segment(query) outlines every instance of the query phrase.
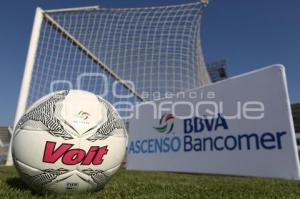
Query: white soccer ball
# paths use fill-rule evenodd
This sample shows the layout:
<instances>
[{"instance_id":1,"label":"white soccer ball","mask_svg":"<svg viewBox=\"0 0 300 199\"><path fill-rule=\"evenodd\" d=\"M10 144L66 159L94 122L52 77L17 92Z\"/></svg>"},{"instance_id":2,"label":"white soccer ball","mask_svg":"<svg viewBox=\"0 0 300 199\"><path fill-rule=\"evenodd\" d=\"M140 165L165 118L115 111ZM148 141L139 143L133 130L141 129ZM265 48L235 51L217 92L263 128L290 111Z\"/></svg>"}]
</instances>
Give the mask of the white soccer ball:
<instances>
[{"instance_id":1,"label":"white soccer ball","mask_svg":"<svg viewBox=\"0 0 300 199\"><path fill-rule=\"evenodd\" d=\"M14 163L22 179L34 190L40 192L47 192L47 191L60 193L93 191L101 189L107 181L119 168L124 158L126 152L127 138L127 133L124 124L119 115L112 105L100 97L89 92L76 90L71 90L52 93L42 98L32 105L19 121L16 126L13 139L12 152Z\"/></svg>"}]
</instances>

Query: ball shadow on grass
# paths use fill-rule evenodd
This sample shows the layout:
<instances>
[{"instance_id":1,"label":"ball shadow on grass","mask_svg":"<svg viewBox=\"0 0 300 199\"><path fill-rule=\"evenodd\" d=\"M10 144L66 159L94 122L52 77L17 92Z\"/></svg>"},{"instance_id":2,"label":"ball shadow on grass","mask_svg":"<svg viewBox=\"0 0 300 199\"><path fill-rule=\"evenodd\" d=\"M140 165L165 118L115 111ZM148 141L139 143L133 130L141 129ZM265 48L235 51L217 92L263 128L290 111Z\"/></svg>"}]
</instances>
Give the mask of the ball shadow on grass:
<instances>
[{"instance_id":1,"label":"ball shadow on grass","mask_svg":"<svg viewBox=\"0 0 300 199\"><path fill-rule=\"evenodd\" d=\"M29 186L19 177L11 177L6 180L7 185L11 188L15 190L22 191L30 191L32 195L41 196L50 195L54 195L54 196L59 194L60 195L74 195L81 196L82 194L83 198L85 197L87 193L96 193L94 192L88 192L90 191L84 192L71 192L67 193L67 192L63 194L57 193L46 192L44 193L39 193L29 188ZM104 186L97 190L100 191L104 189Z\"/></svg>"},{"instance_id":2,"label":"ball shadow on grass","mask_svg":"<svg viewBox=\"0 0 300 199\"><path fill-rule=\"evenodd\" d=\"M30 189L24 181L19 177L11 177L13 178L8 178L6 181L7 185L11 188L19 191L30 191L32 195L40 195L40 194Z\"/></svg>"}]
</instances>

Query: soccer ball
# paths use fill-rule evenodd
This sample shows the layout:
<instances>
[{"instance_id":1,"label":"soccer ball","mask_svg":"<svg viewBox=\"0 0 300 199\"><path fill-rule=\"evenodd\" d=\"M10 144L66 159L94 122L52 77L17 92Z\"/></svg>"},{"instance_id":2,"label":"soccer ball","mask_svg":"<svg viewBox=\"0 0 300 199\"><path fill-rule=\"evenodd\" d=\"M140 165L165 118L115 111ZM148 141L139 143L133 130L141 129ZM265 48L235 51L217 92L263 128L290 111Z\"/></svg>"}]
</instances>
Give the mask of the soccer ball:
<instances>
[{"instance_id":1,"label":"soccer ball","mask_svg":"<svg viewBox=\"0 0 300 199\"><path fill-rule=\"evenodd\" d=\"M12 147L13 161L20 175L27 185L37 192L55 192L57 193L93 191L101 189L108 180L119 168L125 156L128 136L123 122L113 106L102 98L89 92L77 90L54 92L42 98L32 105L18 122L15 128Z\"/></svg>"}]
</instances>

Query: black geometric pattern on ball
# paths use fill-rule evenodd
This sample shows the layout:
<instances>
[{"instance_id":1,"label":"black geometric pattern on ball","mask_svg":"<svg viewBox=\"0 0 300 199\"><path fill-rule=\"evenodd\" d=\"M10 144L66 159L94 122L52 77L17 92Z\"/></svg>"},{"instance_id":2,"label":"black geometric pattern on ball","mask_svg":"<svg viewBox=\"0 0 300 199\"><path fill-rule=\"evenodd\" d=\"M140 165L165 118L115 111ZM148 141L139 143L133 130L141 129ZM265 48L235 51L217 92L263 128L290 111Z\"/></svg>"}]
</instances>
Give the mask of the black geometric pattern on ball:
<instances>
[{"instance_id":1,"label":"black geometric pattern on ball","mask_svg":"<svg viewBox=\"0 0 300 199\"><path fill-rule=\"evenodd\" d=\"M99 97L98 98L99 102L103 104L106 108L107 112L107 121L97 129L96 133L88 138L86 139L93 142L97 140L103 140L114 134L115 131L113 130L120 129L124 129L125 131L125 126L123 122L120 118L117 112L105 101Z\"/></svg>"},{"instance_id":2,"label":"black geometric pattern on ball","mask_svg":"<svg viewBox=\"0 0 300 199\"><path fill-rule=\"evenodd\" d=\"M48 130L48 132L52 135L56 137L61 137L66 140L73 139L73 137L66 131L64 129L59 120L55 117L55 113L56 105L59 102L64 100L67 95L68 95L69 91L63 91L54 95L31 110L22 117L19 121L15 129L22 128L25 123L29 121L33 121L42 123Z\"/></svg>"},{"instance_id":3,"label":"black geometric pattern on ball","mask_svg":"<svg viewBox=\"0 0 300 199\"><path fill-rule=\"evenodd\" d=\"M69 172L69 170L62 168L58 168L60 169L48 169L42 170L41 169L42 173L32 176L31 176L27 174L26 177L26 181L29 181L31 184L36 185L42 187L56 179L59 176L68 172Z\"/></svg>"},{"instance_id":4,"label":"black geometric pattern on ball","mask_svg":"<svg viewBox=\"0 0 300 199\"><path fill-rule=\"evenodd\" d=\"M83 174L84 172L85 174L90 176L94 182L95 184L96 182L97 186L103 186L109 177L104 174L104 171L100 170L84 169L86 170L82 170Z\"/></svg>"}]
</instances>

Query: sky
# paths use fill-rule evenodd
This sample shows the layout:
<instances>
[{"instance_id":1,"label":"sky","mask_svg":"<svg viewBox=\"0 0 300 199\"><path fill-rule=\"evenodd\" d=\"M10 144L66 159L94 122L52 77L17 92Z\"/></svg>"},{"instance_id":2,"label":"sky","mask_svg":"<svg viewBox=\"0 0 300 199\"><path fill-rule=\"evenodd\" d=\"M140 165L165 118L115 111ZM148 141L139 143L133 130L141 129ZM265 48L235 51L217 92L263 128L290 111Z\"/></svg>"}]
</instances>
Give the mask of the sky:
<instances>
[{"instance_id":1,"label":"sky","mask_svg":"<svg viewBox=\"0 0 300 199\"><path fill-rule=\"evenodd\" d=\"M299 88L300 78L300 14L299 10L300 4L300 0L211 0L210 4L205 8L202 20L201 29L201 40L205 61L208 63L222 59L227 59L227 69L229 76L233 76L247 72L266 66L279 63L286 66L289 91L291 102L300 102L300 92ZM24 1L16 0L2 0L0 3L0 89L1 93L0 102L0 126L5 126L13 124L21 83L32 26L36 7L39 6L45 10L50 9L85 6L99 5L101 7L139 7L168 5L195 2L191 0L153 0L149 1L135 0L63 0L28 0Z\"/></svg>"}]
</instances>

